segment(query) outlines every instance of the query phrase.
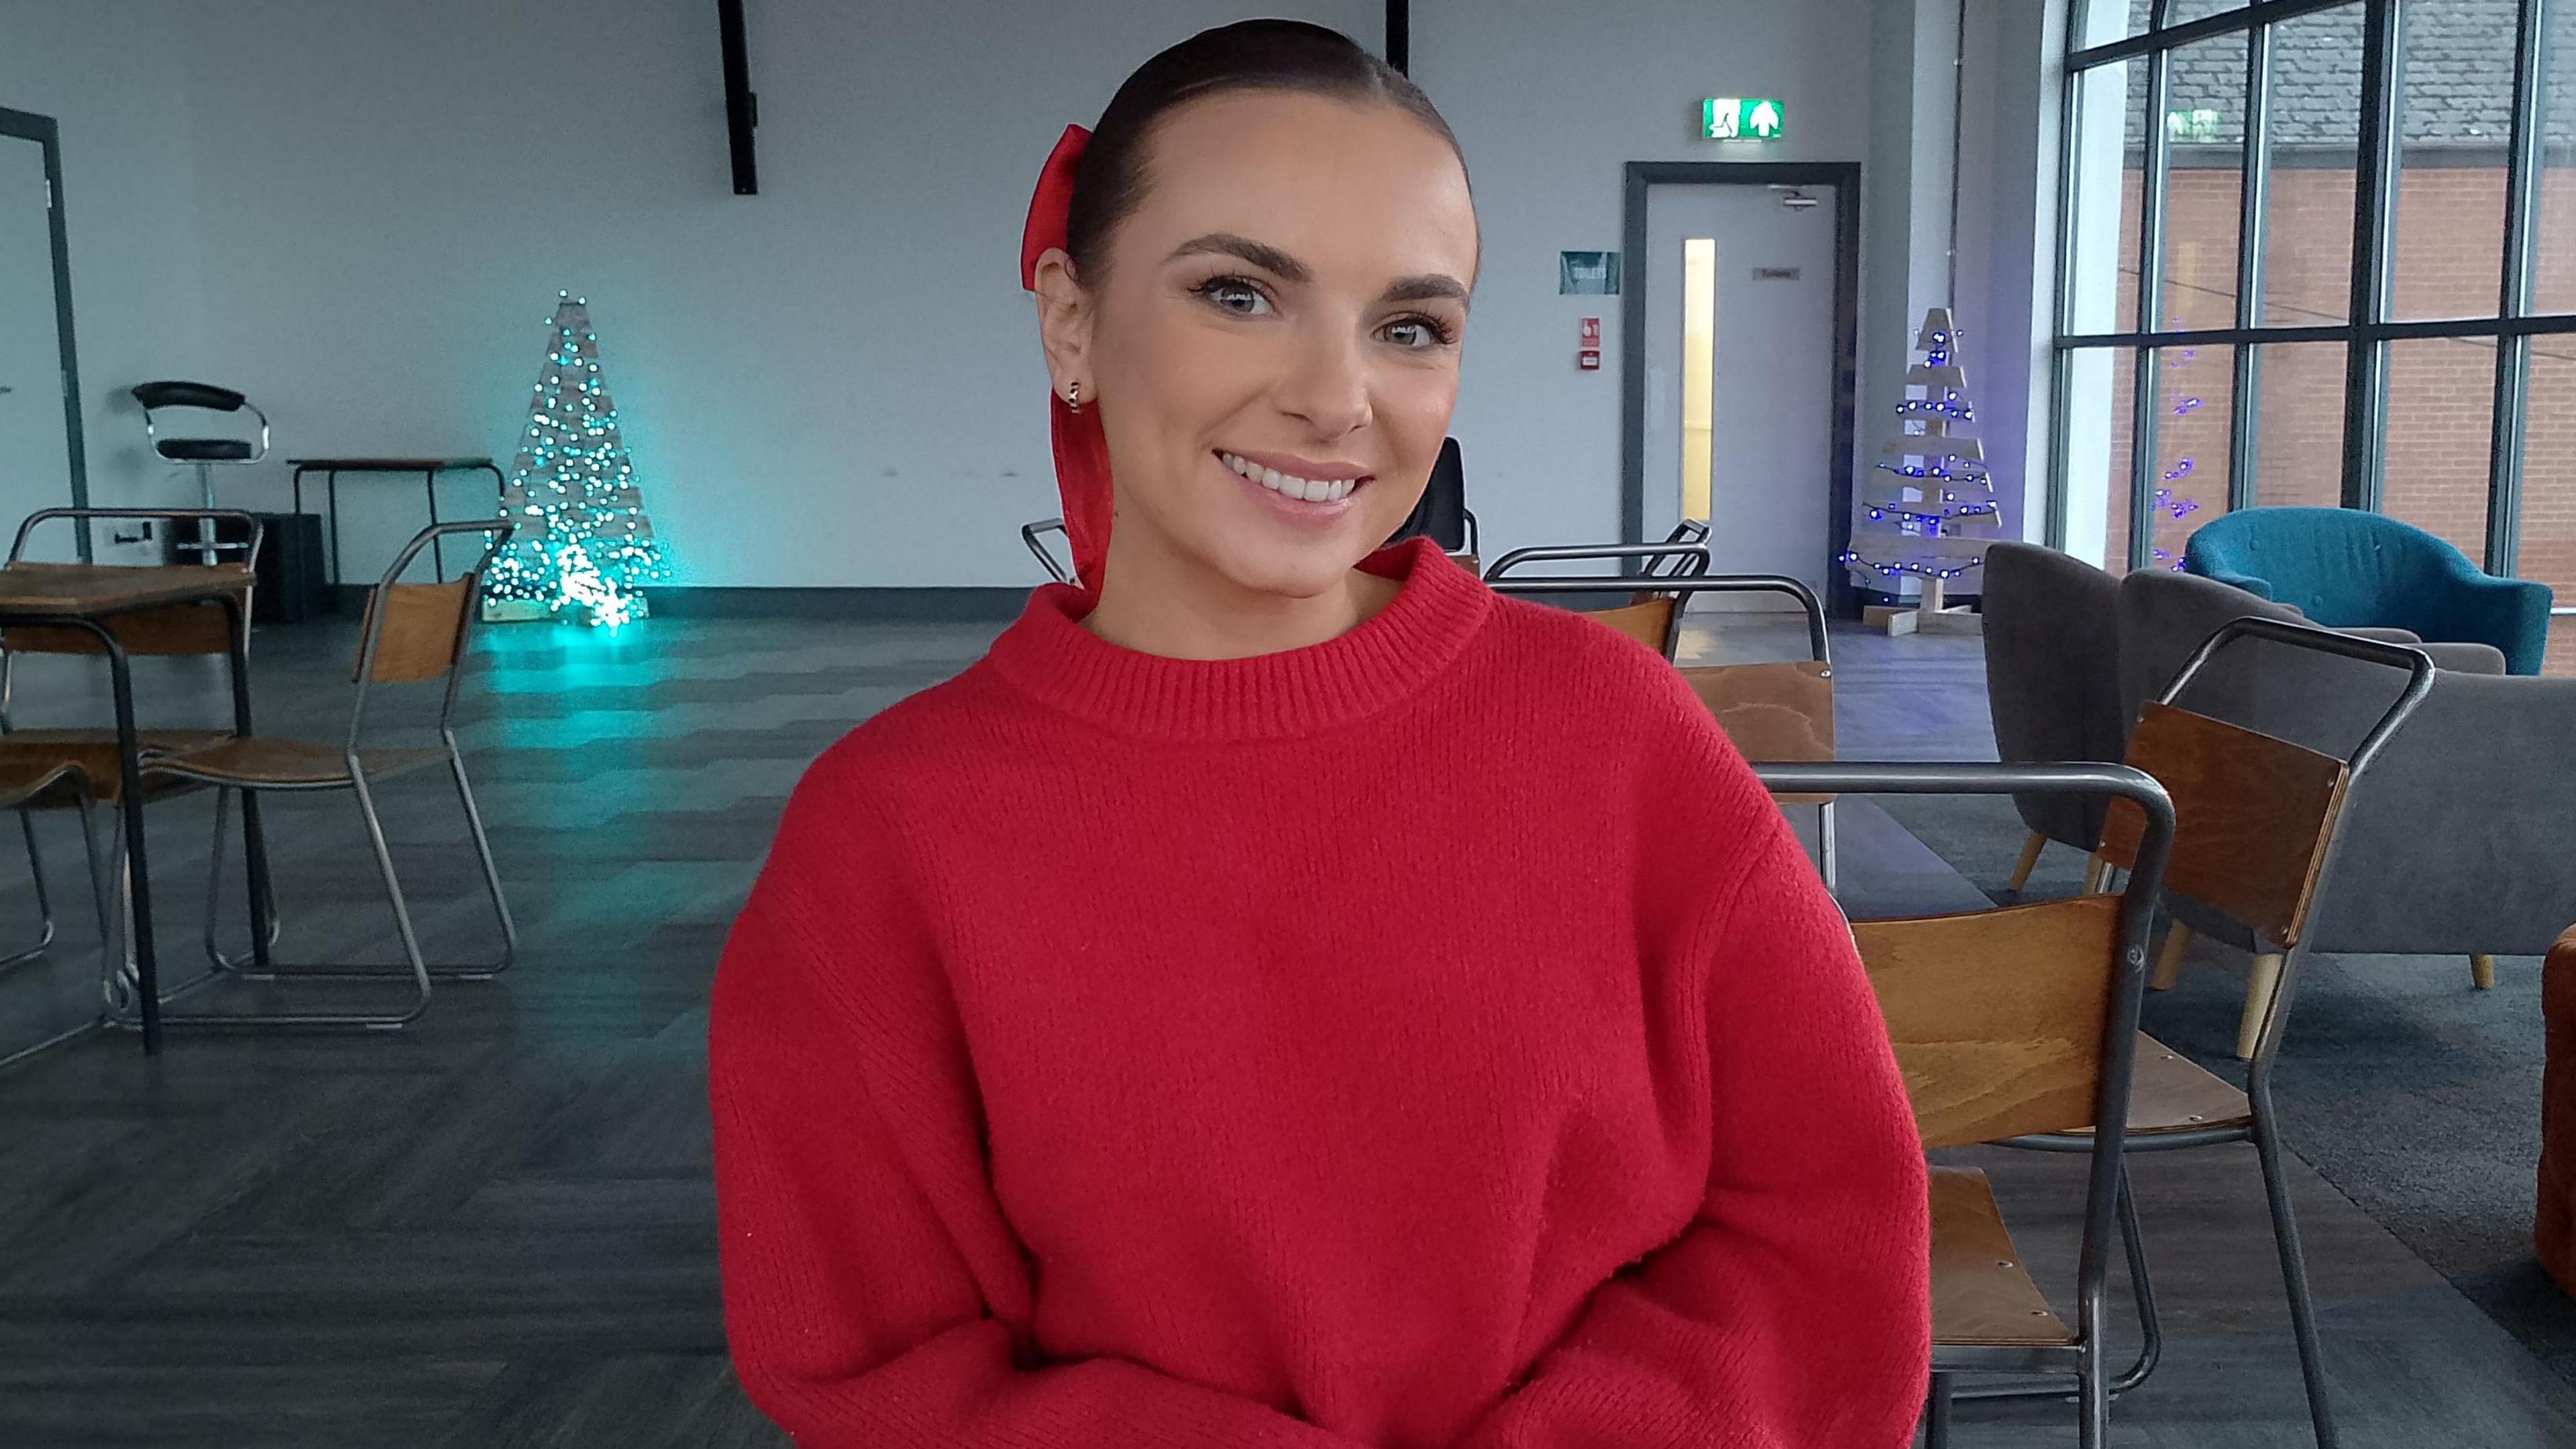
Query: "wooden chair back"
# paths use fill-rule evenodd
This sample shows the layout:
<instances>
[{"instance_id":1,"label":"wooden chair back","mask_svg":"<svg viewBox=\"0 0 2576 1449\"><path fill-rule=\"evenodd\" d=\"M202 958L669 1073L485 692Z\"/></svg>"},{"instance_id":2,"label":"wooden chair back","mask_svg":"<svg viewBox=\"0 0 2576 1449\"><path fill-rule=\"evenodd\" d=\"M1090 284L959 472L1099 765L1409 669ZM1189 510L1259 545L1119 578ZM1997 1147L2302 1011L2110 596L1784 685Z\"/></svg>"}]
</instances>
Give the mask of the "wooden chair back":
<instances>
[{"instance_id":1,"label":"wooden chair back","mask_svg":"<svg viewBox=\"0 0 2576 1449\"><path fill-rule=\"evenodd\" d=\"M458 662L479 583L477 574L439 583L385 583L371 593L360 631L360 658L353 670L353 681L362 677L377 683L426 681L446 676ZM379 612L384 619L370 671L367 666L364 643Z\"/></svg>"},{"instance_id":2,"label":"wooden chair back","mask_svg":"<svg viewBox=\"0 0 2576 1449\"><path fill-rule=\"evenodd\" d=\"M1677 618L1678 599L1668 594L1644 596L1643 601L1607 609L1586 611L1586 616L1633 639L1659 654L1670 657Z\"/></svg>"},{"instance_id":3,"label":"wooden chair back","mask_svg":"<svg viewBox=\"0 0 2576 1449\"><path fill-rule=\"evenodd\" d=\"M2093 1127L2105 1058L2106 1023L2122 968L2121 897L2094 895L1965 914L1854 922L1853 934L1890 1031L1905 1084L1926 1147L1956 1146Z\"/></svg>"},{"instance_id":4,"label":"wooden chair back","mask_svg":"<svg viewBox=\"0 0 2576 1449\"><path fill-rule=\"evenodd\" d=\"M230 649L225 608L211 601L175 605L115 616L101 621L131 656L226 655ZM23 654L101 655L106 648L94 635L79 629L47 627L18 627L0 631L0 649ZM84 567L75 565L22 561L6 565L12 571L30 573Z\"/></svg>"},{"instance_id":5,"label":"wooden chair back","mask_svg":"<svg viewBox=\"0 0 2576 1449\"><path fill-rule=\"evenodd\" d=\"M2225 913L2284 950L2300 941L2351 774L2344 761L2168 704L2153 701L2143 707L2125 762L2155 777L2167 789L2176 811L2176 834L2163 880L2166 888ZM2115 867L2131 867L2145 823L2135 804L2114 800L2105 818L2102 853Z\"/></svg>"}]
</instances>

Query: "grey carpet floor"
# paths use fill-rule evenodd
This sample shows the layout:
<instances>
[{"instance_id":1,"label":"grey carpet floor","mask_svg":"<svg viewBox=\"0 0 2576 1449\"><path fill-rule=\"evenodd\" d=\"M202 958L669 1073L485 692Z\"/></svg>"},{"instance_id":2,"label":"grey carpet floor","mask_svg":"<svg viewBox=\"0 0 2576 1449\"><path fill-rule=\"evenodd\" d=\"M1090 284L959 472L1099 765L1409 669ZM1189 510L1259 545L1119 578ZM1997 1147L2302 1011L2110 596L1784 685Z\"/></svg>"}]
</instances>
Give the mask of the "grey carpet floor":
<instances>
[{"instance_id":1,"label":"grey carpet floor","mask_svg":"<svg viewBox=\"0 0 2576 1449\"><path fill-rule=\"evenodd\" d=\"M2496 988L2474 991L2466 958L2319 955L2303 977L2274 1080L2286 1137L2295 1151L2562 1377L2576 1384L2576 1304L2539 1270L2531 1248L2543 1049L2537 958L2499 958ZM2144 1021L2149 1031L2222 1075L2242 1081L2232 1050L2246 982L2244 954L2203 941L2196 944L2175 990L2149 996ZM1877 804L1999 902L2026 831L2005 798L1880 797ZM2080 885L2083 857L2052 844L2027 888L2031 899L2070 894Z\"/></svg>"}]
</instances>

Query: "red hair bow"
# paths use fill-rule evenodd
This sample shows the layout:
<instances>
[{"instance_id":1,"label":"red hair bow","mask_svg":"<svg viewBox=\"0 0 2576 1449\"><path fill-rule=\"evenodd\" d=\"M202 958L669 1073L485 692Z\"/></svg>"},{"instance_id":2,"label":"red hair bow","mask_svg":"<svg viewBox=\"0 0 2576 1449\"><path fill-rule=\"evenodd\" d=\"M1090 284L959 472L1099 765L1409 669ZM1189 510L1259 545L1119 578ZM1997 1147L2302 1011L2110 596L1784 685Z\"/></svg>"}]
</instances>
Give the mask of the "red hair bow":
<instances>
[{"instance_id":1,"label":"red hair bow","mask_svg":"<svg viewBox=\"0 0 2576 1449\"><path fill-rule=\"evenodd\" d=\"M1082 587L1098 592L1110 530L1112 495L1108 455L1097 408L1078 412L1050 391L1051 437L1063 516L1077 580ZM1021 245L1021 273L1024 288L1034 290L1035 268L1043 251L1065 246L1068 210L1074 187L1076 167L1091 133L1084 127L1069 124L1044 165L1031 200Z\"/></svg>"}]
</instances>

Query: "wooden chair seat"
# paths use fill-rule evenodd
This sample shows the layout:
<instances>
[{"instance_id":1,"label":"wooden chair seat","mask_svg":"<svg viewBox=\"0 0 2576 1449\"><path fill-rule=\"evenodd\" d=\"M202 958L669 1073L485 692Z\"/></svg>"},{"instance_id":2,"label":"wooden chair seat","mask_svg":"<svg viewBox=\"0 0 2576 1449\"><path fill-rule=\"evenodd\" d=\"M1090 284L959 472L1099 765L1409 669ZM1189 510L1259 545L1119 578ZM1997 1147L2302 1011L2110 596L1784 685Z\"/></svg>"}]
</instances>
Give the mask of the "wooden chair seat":
<instances>
[{"instance_id":1,"label":"wooden chair seat","mask_svg":"<svg viewBox=\"0 0 2576 1449\"><path fill-rule=\"evenodd\" d=\"M1984 1173L1976 1169L1934 1166L1929 1173L1932 1226L1933 1343L1952 1346L2062 1346L2075 1343L2075 1335L2049 1305L2021 1261Z\"/></svg>"},{"instance_id":2,"label":"wooden chair seat","mask_svg":"<svg viewBox=\"0 0 2576 1449\"><path fill-rule=\"evenodd\" d=\"M57 794L68 797L71 793L68 787L77 772L67 761L29 758L0 758L0 809L33 804Z\"/></svg>"},{"instance_id":3,"label":"wooden chair seat","mask_svg":"<svg viewBox=\"0 0 2576 1449\"><path fill-rule=\"evenodd\" d=\"M326 788L353 784L343 747L284 738L255 736L246 738L227 737L208 747L147 761L147 771L203 783L255 788ZM372 781L446 761L444 751L423 748L365 750L360 753L361 766Z\"/></svg>"},{"instance_id":4,"label":"wooden chair seat","mask_svg":"<svg viewBox=\"0 0 2576 1449\"><path fill-rule=\"evenodd\" d=\"M116 736L112 730L68 729L15 730L0 736L0 772L54 768L80 774L94 800L113 803L123 798ZM232 737L220 731L148 730L139 732L138 741L144 767ZM161 798L196 788L192 781L146 779L146 800ZM75 803L71 792L58 786L27 802L38 808L59 808Z\"/></svg>"},{"instance_id":5,"label":"wooden chair seat","mask_svg":"<svg viewBox=\"0 0 2576 1449\"><path fill-rule=\"evenodd\" d=\"M2128 1112L2128 1135L2133 1138L2249 1125L2253 1117L2246 1093L2143 1032L2138 1039ZM2064 1135L2090 1136L2088 1127Z\"/></svg>"},{"instance_id":6,"label":"wooden chair seat","mask_svg":"<svg viewBox=\"0 0 2576 1449\"><path fill-rule=\"evenodd\" d=\"M2253 1119L2247 1094L2143 1032L2138 1042L2129 1109L2129 1133L2134 1136L2197 1131L2212 1127L2249 1125Z\"/></svg>"}]
</instances>

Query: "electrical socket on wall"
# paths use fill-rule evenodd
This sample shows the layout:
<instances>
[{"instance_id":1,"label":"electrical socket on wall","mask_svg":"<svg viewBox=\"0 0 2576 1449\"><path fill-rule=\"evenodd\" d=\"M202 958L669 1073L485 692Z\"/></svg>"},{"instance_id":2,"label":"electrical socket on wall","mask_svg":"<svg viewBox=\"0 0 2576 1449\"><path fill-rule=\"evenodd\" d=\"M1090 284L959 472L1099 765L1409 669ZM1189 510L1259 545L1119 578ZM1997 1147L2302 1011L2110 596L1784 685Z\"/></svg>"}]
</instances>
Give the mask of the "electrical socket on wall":
<instances>
[{"instance_id":1,"label":"electrical socket on wall","mask_svg":"<svg viewBox=\"0 0 2576 1449\"><path fill-rule=\"evenodd\" d=\"M108 523L103 537L94 537L94 546L102 563L152 564L160 561L154 520L114 520Z\"/></svg>"}]
</instances>

